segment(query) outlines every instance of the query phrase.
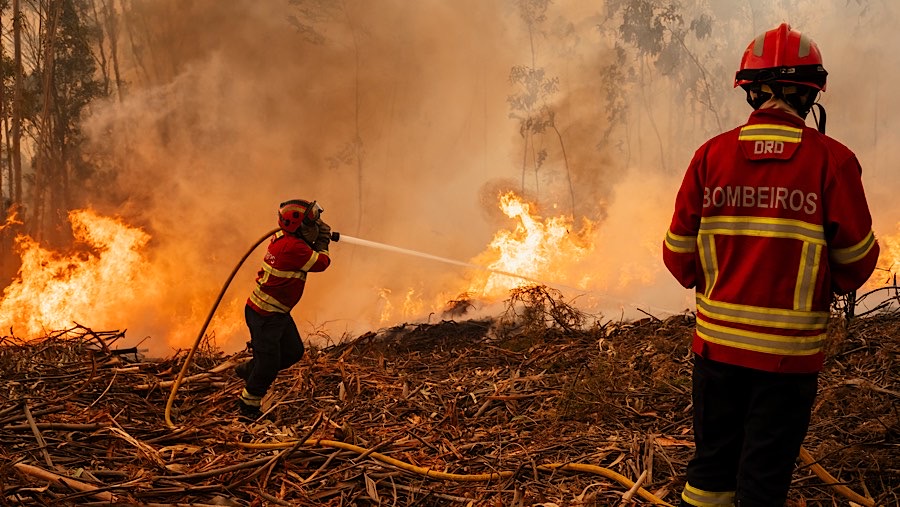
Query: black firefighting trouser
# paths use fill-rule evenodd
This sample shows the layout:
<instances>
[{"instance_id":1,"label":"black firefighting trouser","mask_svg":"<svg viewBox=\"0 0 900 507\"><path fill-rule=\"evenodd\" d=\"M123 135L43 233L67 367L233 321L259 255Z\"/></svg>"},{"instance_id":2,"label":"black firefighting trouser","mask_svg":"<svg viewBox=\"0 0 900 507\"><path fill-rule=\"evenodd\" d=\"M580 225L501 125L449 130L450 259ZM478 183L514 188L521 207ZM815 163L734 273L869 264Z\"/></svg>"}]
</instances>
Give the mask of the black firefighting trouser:
<instances>
[{"instance_id":1,"label":"black firefighting trouser","mask_svg":"<svg viewBox=\"0 0 900 507\"><path fill-rule=\"evenodd\" d=\"M721 363L695 356L693 371L693 402L696 451L687 468L687 483L682 495L682 506L695 506L782 507L786 500L796 459L808 428L811 411L817 388L817 374L790 374L765 372Z\"/></svg>"},{"instance_id":2,"label":"black firefighting trouser","mask_svg":"<svg viewBox=\"0 0 900 507\"><path fill-rule=\"evenodd\" d=\"M267 316L261 315L249 306L245 306L245 318L251 337L252 358L249 364L249 375L246 381L246 391L256 397L263 397L277 376L278 372L291 366L299 361L305 352L301 337L294 321L290 315L278 313Z\"/></svg>"}]
</instances>

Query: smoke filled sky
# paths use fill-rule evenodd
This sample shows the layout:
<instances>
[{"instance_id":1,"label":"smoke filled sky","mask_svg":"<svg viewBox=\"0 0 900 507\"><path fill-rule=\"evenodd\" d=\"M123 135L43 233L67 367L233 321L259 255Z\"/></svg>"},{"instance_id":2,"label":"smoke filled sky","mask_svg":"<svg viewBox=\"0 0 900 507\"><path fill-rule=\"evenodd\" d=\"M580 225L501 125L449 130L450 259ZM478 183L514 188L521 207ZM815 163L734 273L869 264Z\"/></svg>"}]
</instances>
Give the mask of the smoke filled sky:
<instances>
[{"instance_id":1,"label":"smoke filled sky","mask_svg":"<svg viewBox=\"0 0 900 507\"><path fill-rule=\"evenodd\" d=\"M694 149L714 133L740 124L751 111L731 82L744 48L755 35L787 20L820 45L830 77L822 102L828 110L828 133L858 152L879 234L897 234L900 211L895 203L898 101L892 86L898 71L897 7L893 1L823 1L681 2L685 21L711 19L706 38L688 30L684 45L702 66L685 56L670 61L642 52L618 32L624 1L555 1L538 17L523 16L520 2L502 0L228 1L133 0L123 14L121 50L127 90L121 99L95 105L86 123L92 149L114 164L117 174L111 202L94 202L95 209L123 217L150 233L146 287L124 326L137 338L149 335L156 351L189 344L229 272L251 244L274 227L277 203L290 198L316 199L325 209L324 219L344 234L465 261L483 252L497 230L513 226L497 209L499 192L523 189L544 217L571 213L594 222L592 257L571 267L569 281L591 278L591 309L615 319L638 307L660 315L689 308L692 296L671 280L661 263L660 248L680 179ZM310 276L305 297L292 313L307 335L333 341L390 324L428 318L435 305L466 291L471 274L459 267L338 242L331 249L335 262L327 272ZM262 254L256 252L232 284L212 328L224 350L240 349L246 339L241 311ZM519 126L525 112L508 99L527 90L510 76L517 65L541 69L547 85L535 105L553 111L553 127L525 140ZM385 304L398 309L411 292L425 302L420 315L398 314L383 322ZM685 92L685 82L701 83L699 95ZM623 112L611 117L616 95ZM617 60L616 45L625 51L625 60Z\"/></svg>"}]
</instances>

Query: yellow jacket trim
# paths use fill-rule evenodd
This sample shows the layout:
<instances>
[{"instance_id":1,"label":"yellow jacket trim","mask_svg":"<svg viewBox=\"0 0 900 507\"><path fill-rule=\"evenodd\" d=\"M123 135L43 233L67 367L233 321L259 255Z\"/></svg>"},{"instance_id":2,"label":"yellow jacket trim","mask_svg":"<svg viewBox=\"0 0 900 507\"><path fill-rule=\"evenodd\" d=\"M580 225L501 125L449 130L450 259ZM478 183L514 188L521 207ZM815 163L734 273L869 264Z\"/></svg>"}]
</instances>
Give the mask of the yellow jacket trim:
<instances>
[{"instance_id":1,"label":"yellow jacket trim","mask_svg":"<svg viewBox=\"0 0 900 507\"><path fill-rule=\"evenodd\" d=\"M697 308L700 313L714 319L721 321L739 323L781 329L816 330L826 330L829 312L824 311L816 312L771 308L720 302L712 300L705 295L697 294Z\"/></svg>"},{"instance_id":2,"label":"yellow jacket trim","mask_svg":"<svg viewBox=\"0 0 900 507\"><path fill-rule=\"evenodd\" d=\"M873 247L875 243L875 237L871 229L864 239L855 245L847 248L837 249L831 249L830 256L832 260L839 264L849 264L857 261L866 256Z\"/></svg>"},{"instance_id":3,"label":"yellow jacket trim","mask_svg":"<svg viewBox=\"0 0 900 507\"><path fill-rule=\"evenodd\" d=\"M670 231L667 231L665 242L666 247L671 251L677 253L691 253L696 252L697 246L696 244L697 240L697 236L683 236L674 234Z\"/></svg>"},{"instance_id":4,"label":"yellow jacket trim","mask_svg":"<svg viewBox=\"0 0 900 507\"><path fill-rule=\"evenodd\" d=\"M794 300L794 310L811 310L815 291L815 286L819 271L822 250L825 246L808 242L804 242L801 253L799 268L795 285Z\"/></svg>"},{"instance_id":5,"label":"yellow jacket trim","mask_svg":"<svg viewBox=\"0 0 900 507\"><path fill-rule=\"evenodd\" d=\"M265 311L277 313L289 313L291 309L271 296L263 292L261 288L258 285L250 295L250 300L261 309Z\"/></svg>"},{"instance_id":6,"label":"yellow jacket trim","mask_svg":"<svg viewBox=\"0 0 900 507\"><path fill-rule=\"evenodd\" d=\"M792 143L800 143L802 139L802 129L788 126L773 124L755 124L742 127L739 136L739 140L744 141L766 140L787 142Z\"/></svg>"},{"instance_id":7,"label":"yellow jacket trim","mask_svg":"<svg viewBox=\"0 0 900 507\"><path fill-rule=\"evenodd\" d=\"M306 279L308 267L306 265L301 271L285 271L279 270L263 262L262 269L266 274L282 278L297 278L305 280ZM317 254L312 257L313 260L307 265L311 266L318 257Z\"/></svg>"},{"instance_id":8,"label":"yellow jacket trim","mask_svg":"<svg viewBox=\"0 0 900 507\"><path fill-rule=\"evenodd\" d=\"M826 338L825 332L812 336L788 336L750 331L722 326L697 319L696 332L703 339L709 342L735 348L782 355L793 355L797 356L814 354L820 351Z\"/></svg>"},{"instance_id":9,"label":"yellow jacket trim","mask_svg":"<svg viewBox=\"0 0 900 507\"><path fill-rule=\"evenodd\" d=\"M796 239L822 245L826 244L824 231L823 227L798 220L769 218L747 217L715 216L711 217L703 217L701 221L700 232L706 234L740 235Z\"/></svg>"},{"instance_id":10,"label":"yellow jacket trim","mask_svg":"<svg viewBox=\"0 0 900 507\"><path fill-rule=\"evenodd\" d=\"M700 236L700 245L701 243L700 255L701 265L704 273L705 281L705 291L702 293L708 297L712 292L719 274L718 259L715 245L714 236L709 234L704 234Z\"/></svg>"},{"instance_id":11,"label":"yellow jacket trim","mask_svg":"<svg viewBox=\"0 0 900 507\"><path fill-rule=\"evenodd\" d=\"M306 264L301 268L301 272L303 272L305 277L305 273L315 264L319 257L319 252L313 251L312 254Z\"/></svg>"}]
</instances>

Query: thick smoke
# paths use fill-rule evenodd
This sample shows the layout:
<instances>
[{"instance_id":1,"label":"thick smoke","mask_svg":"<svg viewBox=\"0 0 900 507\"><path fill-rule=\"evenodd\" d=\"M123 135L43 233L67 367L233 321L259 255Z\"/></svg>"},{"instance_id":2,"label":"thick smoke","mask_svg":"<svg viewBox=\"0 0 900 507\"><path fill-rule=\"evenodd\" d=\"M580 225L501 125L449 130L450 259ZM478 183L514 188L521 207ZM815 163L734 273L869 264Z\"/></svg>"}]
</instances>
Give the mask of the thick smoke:
<instances>
[{"instance_id":1,"label":"thick smoke","mask_svg":"<svg viewBox=\"0 0 900 507\"><path fill-rule=\"evenodd\" d=\"M150 250L154 296L134 305L139 312L127 326L139 335L150 335L156 351L186 345L198 330L223 281L249 246L274 226L277 203L290 198L316 199L325 209L324 219L344 234L467 261L483 250L497 229L510 226L496 210L498 191L525 187L529 197L540 199L544 216L567 213L573 208L567 176L573 180L575 213L598 223L594 258L571 269L593 274L593 308L614 317L639 307L653 312L682 311L690 305L690 295L676 286L660 263L660 246L681 174L693 150L719 128L736 127L750 111L730 82L744 47L757 33L787 20L812 36L822 48L831 77L823 101L828 109L829 133L856 149L863 163L878 228L895 229L899 214L890 194L897 180L888 162L897 157L890 133L899 107L888 74L898 67L889 19L897 20L894 4L872 1L865 10L849 1L824 10L817 1L757 2L691 8L714 19L708 39L685 41L708 68L728 71L706 77L718 105L688 104L649 58L629 66L647 74L609 77L616 60L615 9L600 2L551 2L541 18L527 24L518 2L381 0L350 2L137 0L125 3L120 57L127 86L121 97L96 107L86 122L93 151L116 168L115 182L99 182L113 201L93 204L142 226L153 236ZM339 243L332 246L334 264L328 272L310 275L306 295L293 314L306 333L328 341L404 320L427 319L437 303L454 298L466 287L467 272L455 266ZM543 69L558 85L540 101L554 112L554 125L526 145L508 99L523 89L510 79L512 68L525 65ZM243 346L242 308L262 254L255 252L232 284L212 328L227 351ZM388 305L396 310L410 293L425 302L417 316L398 312L385 323L380 320ZM610 88L622 94L626 121L613 125L607 100ZM535 169L544 152L547 162Z\"/></svg>"}]
</instances>

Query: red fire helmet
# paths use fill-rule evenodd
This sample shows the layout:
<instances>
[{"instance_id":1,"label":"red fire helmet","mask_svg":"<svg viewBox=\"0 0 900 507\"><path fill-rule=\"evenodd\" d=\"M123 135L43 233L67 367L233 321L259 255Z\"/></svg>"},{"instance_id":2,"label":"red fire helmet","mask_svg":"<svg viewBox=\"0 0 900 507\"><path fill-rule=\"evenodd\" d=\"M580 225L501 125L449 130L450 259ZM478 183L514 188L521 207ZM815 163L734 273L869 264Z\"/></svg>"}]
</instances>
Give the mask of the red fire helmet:
<instances>
[{"instance_id":1,"label":"red fire helmet","mask_svg":"<svg viewBox=\"0 0 900 507\"><path fill-rule=\"evenodd\" d=\"M734 85L745 87L768 82L790 83L809 86L821 91L825 90L827 73L824 68L821 54L817 45L806 35L797 30L793 30L789 24L783 22L781 25L758 36L751 42L744 53L739 70L736 74Z\"/></svg>"},{"instance_id":2,"label":"red fire helmet","mask_svg":"<svg viewBox=\"0 0 900 507\"><path fill-rule=\"evenodd\" d=\"M285 232L294 233L298 230L304 219L314 222L318 219L321 208L319 208L315 201L312 202L300 199L293 199L280 204L278 212L278 224Z\"/></svg>"}]
</instances>

